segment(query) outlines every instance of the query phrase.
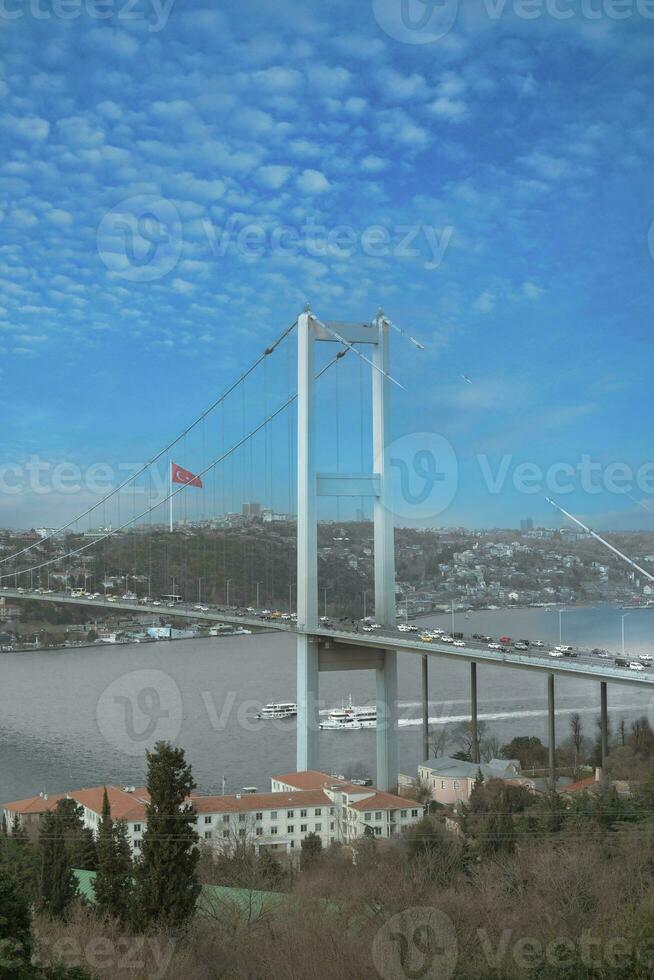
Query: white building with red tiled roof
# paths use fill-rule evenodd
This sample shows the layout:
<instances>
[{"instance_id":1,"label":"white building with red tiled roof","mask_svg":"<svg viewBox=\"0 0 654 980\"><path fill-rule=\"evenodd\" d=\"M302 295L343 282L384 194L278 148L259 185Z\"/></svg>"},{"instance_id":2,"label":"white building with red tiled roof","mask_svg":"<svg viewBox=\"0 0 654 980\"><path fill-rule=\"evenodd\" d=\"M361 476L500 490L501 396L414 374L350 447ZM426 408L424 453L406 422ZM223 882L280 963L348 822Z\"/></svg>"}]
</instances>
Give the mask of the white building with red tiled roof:
<instances>
[{"instance_id":1,"label":"white building with red tiled roof","mask_svg":"<svg viewBox=\"0 0 654 980\"><path fill-rule=\"evenodd\" d=\"M318 772L301 772L272 777L270 793L244 793L226 796L192 796L197 832L201 841L220 849L227 849L241 841L251 843L257 852L263 847L291 854L300 848L302 840L311 832L320 836L325 847L333 843L350 843L363 836L368 826L377 837L395 837L422 817L423 807L416 802ZM58 800L65 797L73 799L82 806L84 823L96 833L100 822L104 787L95 787L50 797L47 801L41 797L5 804L3 808L9 827L16 813L25 825L30 815L40 815L55 807ZM107 786L112 818L125 822L132 850L138 855L147 819L148 792L142 789Z\"/></svg>"}]
</instances>

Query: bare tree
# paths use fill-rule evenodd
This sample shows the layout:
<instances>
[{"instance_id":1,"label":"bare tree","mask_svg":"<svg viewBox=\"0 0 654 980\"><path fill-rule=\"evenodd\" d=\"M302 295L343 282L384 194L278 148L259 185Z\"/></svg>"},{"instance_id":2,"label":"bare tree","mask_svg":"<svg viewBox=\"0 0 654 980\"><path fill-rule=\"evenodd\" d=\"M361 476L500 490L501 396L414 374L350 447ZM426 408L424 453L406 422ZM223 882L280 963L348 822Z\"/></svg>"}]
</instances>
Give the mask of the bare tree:
<instances>
[{"instance_id":1,"label":"bare tree","mask_svg":"<svg viewBox=\"0 0 654 980\"><path fill-rule=\"evenodd\" d=\"M578 712L574 712L570 717L569 727L570 725L571 738L574 748L574 763L575 775L578 772L580 756L583 743L582 724L581 716Z\"/></svg>"}]
</instances>

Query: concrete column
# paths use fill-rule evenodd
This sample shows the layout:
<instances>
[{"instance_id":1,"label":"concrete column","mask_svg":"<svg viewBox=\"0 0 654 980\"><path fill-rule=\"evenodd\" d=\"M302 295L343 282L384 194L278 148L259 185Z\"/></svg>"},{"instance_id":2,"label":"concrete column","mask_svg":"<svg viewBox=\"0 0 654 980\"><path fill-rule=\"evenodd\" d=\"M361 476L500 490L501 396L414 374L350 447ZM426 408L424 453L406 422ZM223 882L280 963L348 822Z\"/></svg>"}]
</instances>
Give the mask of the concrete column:
<instances>
[{"instance_id":1,"label":"concrete column","mask_svg":"<svg viewBox=\"0 0 654 980\"><path fill-rule=\"evenodd\" d=\"M297 450L297 616L298 628L310 630L318 625L316 486L315 457L315 380L314 357L315 337L309 314L304 312L298 319ZM300 633L297 637L297 770L318 769L318 644L311 636Z\"/></svg>"},{"instance_id":2,"label":"concrete column","mask_svg":"<svg viewBox=\"0 0 654 980\"><path fill-rule=\"evenodd\" d=\"M378 341L373 350L373 362L377 370L372 371L372 426L374 470L380 477L380 495L374 501L374 563L375 585L375 620L382 625L394 627L396 623L395 592L394 519L392 510L390 465L387 448L390 429L390 383L382 372L389 373L389 328L382 318L378 317Z\"/></svg>"},{"instance_id":3,"label":"concrete column","mask_svg":"<svg viewBox=\"0 0 654 980\"><path fill-rule=\"evenodd\" d=\"M422 655L422 747L423 761L427 760L431 757L429 738L429 702L428 679L428 655Z\"/></svg>"},{"instance_id":4,"label":"concrete column","mask_svg":"<svg viewBox=\"0 0 654 980\"><path fill-rule=\"evenodd\" d=\"M319 693L319 644L315 639L305 634L299 634L297 638L297 735L296 739L297 749L296 763L298 772L309 770L319 769L318 751L319 711L318 697Z\"/></svg>"},{"instance_id":5,"label":"concrete column","mask_svg":"<svg viewBox=\"0 0 654 980\"><path fill-rule=\"evenodd\" d=\"M601 708L600 720L601 738L601 763L602 769L604 772L609 752L608 743L608 716L607 693L607 682L600 682Z\"/></svg>"},{"instance_id":6,"label":"concrete column","mask_svg":"<svg viewBox=\"0 0 654 980\"><path fill-rule=\"evenodd\" d=\"M397 779L399 766L398 751L397 690L397 653L386 649L383 653L384 665L376 670L377 688L377 726L376 730L377 772L376 784L378 789L393 792L397 790Z\"/></svg>"},{"instance_id":7,"label":"concrete column","mask_svg":"<svg viewBox=\"0 0 654 980\"><path fill-rule=\"evenodd\" d=\"M548 722L549 744L549 760L550 780L553 790L556 786L555 742L555 699L554 674L548 674Z\"/></svg>"},{"instance_id":8,"label":"concrete column","mask_svg":"<svg viewBox=\"0 0 654 980\"><path fill-rule=\"evenodd\" d=\"M474 661L470 663L471 672L471 716L472 738L472 762L480 764L480 751L478 729L478 713L477 690L477 665Z\"/></svg>"}]
</instances>

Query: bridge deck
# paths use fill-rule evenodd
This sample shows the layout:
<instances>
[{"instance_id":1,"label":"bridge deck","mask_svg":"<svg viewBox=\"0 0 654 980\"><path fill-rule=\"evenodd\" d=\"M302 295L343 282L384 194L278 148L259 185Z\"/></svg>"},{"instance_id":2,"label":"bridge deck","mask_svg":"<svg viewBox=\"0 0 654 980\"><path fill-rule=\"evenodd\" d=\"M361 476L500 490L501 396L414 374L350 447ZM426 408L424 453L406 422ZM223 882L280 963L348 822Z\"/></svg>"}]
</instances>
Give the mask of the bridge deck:
<instances>
[{"instance_id":1,"label":"bridge deck","mask_svg":"<svg viewBox=\"0 0 654 980\"><path fill-rule=\"evenodd\" d=\"M456 647L443 643L421 641L389 629L380 629L372 633L363 633L355 630L320 627L310 632L332 647L353 646L365 649L392 649L397 651L492 665L503 666L581 678L649 687L654 685L654 669L635 671L593 657L589 654L570 659L549 658L533 648L528 652L490 650L484 645L468 641L465 647ZM227 624L296 634L302 631L294 623L277 619L263 619L256 615L242 615L215 607L202 611L187 604L170 605L137 602L121 599L110 601L103 598L74 597L63 593L46 593L29 590L2 588L0 592L1 597L101 608L107 612L120 611L196 620L202 622Z\"/></svg>"}]
</instances>

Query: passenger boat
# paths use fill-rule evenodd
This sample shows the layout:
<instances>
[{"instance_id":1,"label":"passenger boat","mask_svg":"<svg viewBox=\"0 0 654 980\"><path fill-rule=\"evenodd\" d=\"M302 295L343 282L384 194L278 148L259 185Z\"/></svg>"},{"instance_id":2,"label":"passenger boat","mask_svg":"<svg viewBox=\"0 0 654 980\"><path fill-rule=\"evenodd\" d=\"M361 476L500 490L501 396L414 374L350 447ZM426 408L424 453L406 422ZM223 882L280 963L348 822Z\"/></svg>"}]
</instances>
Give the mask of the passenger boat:
<instances>
[{"instance_id":1,"label":"passenger boat","mask_svg":"<svg viewBox=\"0 0 654 980\"><path fill-rule=\"evenodd\" d=\"M281 719L291 717L297 715L297 704L292 702L273 702L265 705L258 714L257 717L261 719Z\"/></svg>"},{"instance_id":2,"label":"passenger boat","mask_svg":"<svg viewBox=\"0 0 654 980\"><path fill-rule=\"evenodd\" d=\"M354 706L350 697L347 704L343 703L341 707L333 709L329 712L327 719L319 724L322 730L357 730L376 727L376 706Z\"/></svg>"}]
</instances>

